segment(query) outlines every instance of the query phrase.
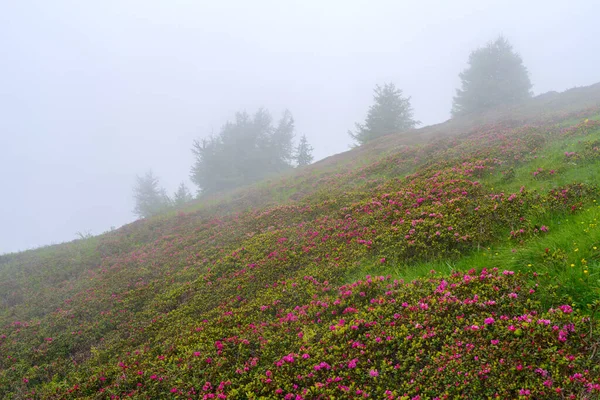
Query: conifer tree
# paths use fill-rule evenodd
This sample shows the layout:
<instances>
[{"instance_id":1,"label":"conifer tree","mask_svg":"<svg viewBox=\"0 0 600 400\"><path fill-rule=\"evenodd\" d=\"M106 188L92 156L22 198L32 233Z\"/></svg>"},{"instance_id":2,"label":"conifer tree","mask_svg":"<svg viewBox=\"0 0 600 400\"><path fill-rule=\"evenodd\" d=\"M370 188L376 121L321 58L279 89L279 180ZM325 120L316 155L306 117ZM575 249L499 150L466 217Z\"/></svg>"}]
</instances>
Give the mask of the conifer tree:
<instances>
[{"instance_id":1,"label":"conifer tree","mask_svg":"<svg viewBox=\"0 0 600 400\"><path fill-rule=\"evenodd\" d=\"M374 90L374 104L370 106L365 122L362 124L356 123L356 132L348 132L351 137L360 145L381 136L405 131L413 128L421 123L413 119L413 110L410 103L410 97L403 97L402 90L396 88L393 83L387 83L382 87L377 85Z\"/></svg>"},{"instance_id":2,"label":"conifer tree","mask_svg":"<svg viewBox=\"0 0 600 400\"><path fill-rule=\"evenodd\" d=\"M272 134L270 142L270 151L273 165L271 167L278 171L287 169L293 160L293 143L295 126L293 117L289 110L285 110L282 116Z\"/></svg>"},{"instance_id":3,"label":"conifer tree","mask_svg":"<svg viewBox=\"0 0 600 400\"><path fill-rule=\"evenodd\" d=\"M179 207L192 200L193 196L192 195L187 187L184 182L181 182L178 188L178 190L174 193L173 198L173 204L175 207Z\"/></svg>"},{"instance_id":4,"label":"conifer tree","mask_svg":"<svg viewBox=\"0 0 600 400\"><path fill-rule=\"evenodd\" d=\"M459 74L461 81L461 89L457 89L451 112L454 117L484 111L505 104L515 104L531 97L531 90L532 86L527 69L524 65L521 56L515 52L506 38L500 36L494 41L488 43L485 47L479 48L470 53L468 62L469 67Z\"/></svg>"},{"instance_id":5,"label":"conifer tree","mask_svg":"<svg viewBox=\"0 0 600 400\"><path fill-rule=\"evenodd\" d=\"M221 129L220 134L201 141L195 141L192 150L196 158L190 177L193 183L197 185L200 193L211 193L231 189L252 183L274 174L282 172L292 167L293 155L294 120L290 111L285 111L275 127L270 113L264 109L260 109L252 116L244 112L237 113L234 120L226 123Z\"/></svg>"},{"instance_id":6,"label":"conifer tree","mask_svg":"<svg viewBox=\"0 0 600 400\"><path fill-rule=\"evenodd\" d=\"M136 182L134 186L134 190L135 208L133 212L141 218L146 218L157 214L163 211L170 206L171 201L167 195L165 189L159 186L159 180L150 169L143 177L136 176Z\"/></svg>"},{"instance_id":7,"label":"conifer tree","mask_svg":"<svg viewBox=\"0 0 600 400\"><path fill-rule=\"evenodd\" d=\"M305 166L311 164L313 160L313 156L312 154L313 148L308 142L306 135L303 135L300 140L300 141L296 150L295 159L298 166Z\"/></svg>"}]
</instances>

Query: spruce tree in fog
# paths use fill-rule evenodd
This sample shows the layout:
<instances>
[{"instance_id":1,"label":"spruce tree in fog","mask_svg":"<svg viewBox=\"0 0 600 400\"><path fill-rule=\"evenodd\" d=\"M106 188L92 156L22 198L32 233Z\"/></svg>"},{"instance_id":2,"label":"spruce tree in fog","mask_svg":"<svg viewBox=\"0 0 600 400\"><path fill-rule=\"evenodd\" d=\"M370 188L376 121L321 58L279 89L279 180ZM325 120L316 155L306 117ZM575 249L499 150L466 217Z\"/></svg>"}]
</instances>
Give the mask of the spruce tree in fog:
<instances>
[{"instance_id":1,"label":"spruce tree in fog","mask_svg":"<svg viewBox=\"0 0 600 400\"><path fill-rule=\"evenodd\" d=\"M396 87L393 83L387 83L382 87L377 85L374 90L374 103L370 107L364 124L356 123L356 132L348 131L349 135L356 141L359 146L378 137L411 129L421 123L413 119L413 110L410 103L410 97L404 97L402 91Z\"/></svg>"},{"instance_id":2,"label":"spruce tree in fog","mask_svg":"<svg viewBox=\"0 0 600 400\"><path fill-rule=\"evenodd\" d=\"M309 144L307 139L304 134L301 138L297 148L296 147L295 159L298 166L305 166L311 164L313 160L313 156L312 153L313 149L311 145Z\"/></svg>"},{"instance_id":3,"label":"spruce tree in fog","mask_svg":"<svg viewBox=\"0 0 600 400\"><path fill-rule=\"evenodd\" d=\"M192 168L190 177L193 183L197 185L201 193L213 193L238 187L263 179L268 176L282 172L290 168L293 157L294 120L290 111L285 111L275 127L270 113L264 109L260 109L252 116L245 112L239 112L235 115L235 119L225 124L218 135L194 142L192 150L195 156L195 162Z\"/></svg>"},{"instance_id":4,"label":"spruce tree in fog","mask_svg":"<svg viewBox=\"0 0 600 400\"><path fill-rule=\"evenodd\" d=\"M157 214L163 211L170 206L170 200L166 193L165 189L159 186L159 179L154 175L152 171L148 171L143 177L136 176L136 181L134 187L135 208L133 213L142 218L146 218Z\"/></svg>"},{"instance_id":5,"label":"spruce tree in fog","mask_svg":"<svg viewBox=\"0 0 600 400\"><path fill-rule=\"evenodd\" d=\"M267 153L272 164L268 167L274 172L280 172L289 168L290 165L293 160L293 143L295 126L293 117L289 110L285 110L277 126L274 130L268 143Z\"/></svg>"},{"instance_id":6,"label":"spruce tree in fog","mask_svg":"<svg viewBox=\"0 0 600 400\"><path fill-rule=\"evenodd\" d=\"M521 56L515 52L506 38L500 36L494 41L490 42L484 47L476 49L470 54L467 69L460 73L462 87L456 91L451 112L454 117L483 111L501 105L518 103L533 96L531 90L532 86L527 69L524 65Z\"/></svg>"},{"instance_id":7,"label":"spruce tree in fog","mask_svg":"<svg viewBox=\"0 0 600 400\"><path fill-rule=\"evenodd\" d=\"M182 181L178 188L178 190L174 193L173 198L173 204L175 207L179 207L192 200L194 198L185 184Z\"/></svg>"}]
</instances>

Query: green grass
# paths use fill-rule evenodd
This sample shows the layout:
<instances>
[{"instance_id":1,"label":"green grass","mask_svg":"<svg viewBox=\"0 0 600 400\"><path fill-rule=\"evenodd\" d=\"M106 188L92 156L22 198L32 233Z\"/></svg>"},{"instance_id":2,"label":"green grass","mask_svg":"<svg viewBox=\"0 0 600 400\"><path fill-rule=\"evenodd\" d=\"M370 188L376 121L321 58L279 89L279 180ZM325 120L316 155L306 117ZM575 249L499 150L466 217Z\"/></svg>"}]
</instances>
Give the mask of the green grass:
<instances>
[{"instance_id":1,"label":"green grass","mask_svg":"<svg viewBox=\"0 0 600 400\"><path fill-rule=\"evenodd\" d=\"M586 135L585 139L578 137L570 137L548 144L538 154L532 154L529 160L514 169L514 178L507 181L501 171L483 177L482 182L497 192L517 192L522 185L531 190L545 191L572 183L578 183L595 184L600 182L600 159L594 160L583 160L573 161L565 157L565 152L583 152L585 143L600 140L600 129ZM540 169L545 172L536 177L533 172ZM556 171L550 176L549 171ZM594 119L600 119L599 115Z\"/></svg>"},{"instance_id":2,"label":"green grass","mask_svg":"<svg viewBox=\"0 0 600 400\"><path fill-rule=\"evenodd\" d=\"M408 281L431 275L433 270L438 275L446 275L456 271L467 271L471 269L495 268L527 272L535 271L545 279L548 286L539 290L557 290L562 299L585 309L584 306L600 299L600 200L593 199L584 210L572 215L555 213L539 217L550 229L548 233L532 238L522 243L511 241L508 235L502 241L464 255L460 259L429 262L422 262L402 265L382 263L380 259L369 258L360 261L346 276L346 281L351 282L363 278L367 275L390 275L395 279L402 279Z\"/></svg>"}]
</instances>

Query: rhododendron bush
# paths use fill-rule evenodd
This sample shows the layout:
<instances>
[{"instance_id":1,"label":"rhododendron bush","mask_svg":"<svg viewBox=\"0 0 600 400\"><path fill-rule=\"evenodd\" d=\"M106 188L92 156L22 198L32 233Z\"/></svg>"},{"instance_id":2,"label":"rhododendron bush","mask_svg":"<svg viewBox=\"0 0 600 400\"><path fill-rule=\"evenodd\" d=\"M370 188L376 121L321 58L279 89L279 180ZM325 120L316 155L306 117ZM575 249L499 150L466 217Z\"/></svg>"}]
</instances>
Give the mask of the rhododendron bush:
<instances>
[{"instance_id":1,"label":"rhododendron bush","mask_svg":"<svg viewBox=\"0 0 600 400\"><path fill-rule=\"evenodd\" d=\"M568 221L595 210L600 193L594 179L576 179L598 167L597 145L600 135L597 108L547 116L542 122L515 121L481 126L459 135L394 147L388 152L366 156L362 164L308 170L179 211L135 223L96 238L5 257L0 264L0 397L10 399L40 398L295 399L366 398L375 399L600 398L600 332L597 307L587 300L598 293L600 235L593 220L584 226L587 244L560 248L557 237ZM468 268L441 271L432 267L416 279L406 279L403 270L458 261L499 244L514 258L544 239L550 244L537 255L546 270L537 270L533 260L513 269L492 258ZM558 274L568 274L570 282L555 282ZM552 168L538 164L551 157Z\"/></svg>"},{"instance_id":2,"label":"rhododendron bush","mask_svg":"<svg viewBox=\"0 0 600 400\"><path fill-rule=\"evenodd\" d=\"M285 398L345 397L398 398L420 396L424 398L445 398L459 391L468 399L482 395L500 398L515 397L520 390L527 390L535 397L558 393L572 394L593 393L600 389L597 383L598 369L585 354L592 346L590 318L574 314L569 304L541 311L535 295L535 284L531 287L511 271L489 271L485 270L441 278L433 277L408 283L384 277L374 277L335 288L310 276L279 283L259 308L248 305L221 309L215 316L217 325L207 320L183 319L177 312L159 323L162 332L159 349L139 348L113 365L104 365L90 374L96 375L78 389L79 395L93 395L98 391L110 393L162 393L170 391L182 397L198 395L213 399L228 395L234 398L280 395ZM307 302L294 305L286 297L307 298Z\"/></svg>"}]
</instances>

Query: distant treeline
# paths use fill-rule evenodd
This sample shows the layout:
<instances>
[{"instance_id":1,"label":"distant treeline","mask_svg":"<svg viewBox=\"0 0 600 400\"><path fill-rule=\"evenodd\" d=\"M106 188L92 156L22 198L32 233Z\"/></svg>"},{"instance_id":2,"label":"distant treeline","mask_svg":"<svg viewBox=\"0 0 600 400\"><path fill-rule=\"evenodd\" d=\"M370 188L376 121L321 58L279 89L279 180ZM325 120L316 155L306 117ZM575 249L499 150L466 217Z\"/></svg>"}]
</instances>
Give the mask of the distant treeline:
<instances>
[{"instance_id":1,"label":"distant treeline","mask_svg":"<svg viewBox=\"0 0 600 400\"><path fill-rule=\"evenodd\" d=\"M223 125L218 135L195 141L192 146L195 162L191 169L190 179L197 187L197 195L203 195L228 190L255 182L290 169L311 164L313 160L312 148L304 134L294 145L295 131L294 119L291 112L286 110L275 125L268 110L260 109L251 115L244 111L236 113L232 120ZM467 68L459 74L461 85L453 99L451 114L453 118L479 113L501 105L518 103L532 96L529 74L519 54L515 52L506 38L501 36L483 47L473 50L469 56ZM396 87L394 83L386 83L382 86L377 85L374 90L373 103L368 110L364 123L355 123L355 130L348 132L357 147L384 135L406 131L414 128L421 123L415 119L409 96L405 97L402 90ZM143 176L137 176L134 188L135 208L134 213L140 217L152 216L172 206L180 206L193 199L190 191L183 182L173 195L169 196L159 183L159 179L150 171Z\"/></svg>"}]
</instances>

